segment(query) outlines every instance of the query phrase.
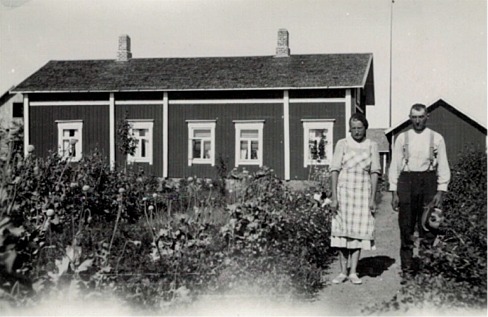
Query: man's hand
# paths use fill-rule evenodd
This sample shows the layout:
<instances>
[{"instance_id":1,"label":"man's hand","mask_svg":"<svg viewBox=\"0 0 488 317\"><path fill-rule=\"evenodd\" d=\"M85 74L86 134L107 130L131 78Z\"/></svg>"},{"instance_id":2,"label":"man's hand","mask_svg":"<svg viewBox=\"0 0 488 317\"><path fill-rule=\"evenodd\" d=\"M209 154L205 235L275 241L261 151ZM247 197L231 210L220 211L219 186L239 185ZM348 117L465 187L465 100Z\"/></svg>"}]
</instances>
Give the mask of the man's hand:
<instances>
[{"instance_id":1,"label":"man's hand","mask_svg":"<svg viewBox=\"0 0 488 317\"><path fill-rule=\"evenodd\" d=\"M444 192L440 191L437 191L436 195L434 196L432 201L431 204L433 204L435 207L440 208L442 207L443 197Z\"/></svg>"},{"instance_id":2,"label":"man's hand","mask_svg":"<svg viewBox=\"0 0 488 317\"><path fill-rule=\"evenodd\" d=\"M399 203L399 199L397 191L393 191L392 194L392 199L391 204L394 211L398 211Z\"/></svg>"}]
</instances>

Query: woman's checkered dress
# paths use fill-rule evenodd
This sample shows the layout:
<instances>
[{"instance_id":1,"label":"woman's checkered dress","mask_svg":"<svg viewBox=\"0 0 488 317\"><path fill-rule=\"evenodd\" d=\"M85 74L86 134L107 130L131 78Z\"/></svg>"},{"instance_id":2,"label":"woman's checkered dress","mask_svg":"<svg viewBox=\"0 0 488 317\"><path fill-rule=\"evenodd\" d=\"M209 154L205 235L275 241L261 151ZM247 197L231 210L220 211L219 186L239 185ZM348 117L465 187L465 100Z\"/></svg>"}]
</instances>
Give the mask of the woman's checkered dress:
<instances>
[{"instance_id":1,"label":"woman's checkered dress","mask_svg":"<svg viewBox=\"0 0 488 317\"><path fill-rule=\"evenodd\" d=\"M341 145L343 149L337 188L338 209L337 214L332 221L332 234L331 247L374 249L374 219L373 215L369 209L369 201L371 194L371 166L374 159L373 157L372 142L367 139L360 144L350 139L345 139Z\"/></svg>"}]
</instances>

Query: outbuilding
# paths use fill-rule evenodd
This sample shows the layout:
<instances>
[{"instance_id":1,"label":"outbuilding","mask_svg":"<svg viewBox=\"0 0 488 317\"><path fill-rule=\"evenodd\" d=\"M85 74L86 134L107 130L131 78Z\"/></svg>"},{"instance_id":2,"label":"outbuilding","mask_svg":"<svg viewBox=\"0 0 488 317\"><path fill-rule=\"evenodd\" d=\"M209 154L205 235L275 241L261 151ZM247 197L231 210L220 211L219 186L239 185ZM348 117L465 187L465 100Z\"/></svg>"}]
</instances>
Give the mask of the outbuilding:
<instances>
[{"instance_id":1,"label":"outbuilding","mask_svg":"<svg viewBox=\"0 0 488 317\"><path fill-rule=\"evenodd\" d=\"M427 126L433 130L443 135L446 145L446 150L450 166L453 166L458 160L459 154L468 147L482 151L486 151L486 145L487 129L483 125L440 98L439 100L428 106L427 111L429 115ZM411 122L407 119L385 131L385 134L391 146L398 135L403 132L412 128Z\"/></svg>"}]
</instances>

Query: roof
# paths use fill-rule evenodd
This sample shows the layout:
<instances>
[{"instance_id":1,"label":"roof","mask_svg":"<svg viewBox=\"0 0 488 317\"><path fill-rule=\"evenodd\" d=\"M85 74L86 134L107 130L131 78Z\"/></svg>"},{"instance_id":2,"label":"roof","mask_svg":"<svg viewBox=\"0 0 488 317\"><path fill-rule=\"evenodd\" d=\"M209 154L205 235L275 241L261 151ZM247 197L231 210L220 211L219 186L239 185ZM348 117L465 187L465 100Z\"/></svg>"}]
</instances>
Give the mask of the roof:
<instances>
[{"instance_id":1,"label":"roof","mask_svg":"<svg viewBox=\"0 0 488 317\"><path fill-rule=\"evenodd\" d=\"M16 87L13 91L20 92L56 92L149 91L156 90L160 91L197 90L274 89L367 87L371 90L368 94L375 94L372 90L373 72L372 66L373 56L370 52L362 54L340 54L294 55L287 57L261 56L237 57L156 58L137 58L124 62L113 60L88 60L50 61Z\"/></svg>"},{"instance_id":2,"label":"roof","mask_svg":"<svg viewBox=\"0 0 488 317\"><path fill-rule=\"evenodd\" d=\"M370 139L374 141L378 144L378 151L381 152L389 152L389 143L386 137L385 133L385 129L382 129L378 128L376 129L367 129L366 132L366 138Z\"/></svg>"},{"instance_id":3,"label":"roof","mask_svg":"<svg viewBox=\"0 0 488 317\"><path fill-rule=\"evenodd\" d=\"M463 120L467 121L477 128L482 131L486 134L488 129L478 122L467 115L446 102L442 99L440 99L427 107L427 112L430 113L434 110L441 106L447 109L463 119ZM391 127L385 131L385 135L388 135L404 128L411 122L407 119Z\"/></svg>"},{"instance_id":4,"label":"roof","mask_svg":"<svg viewBox=\"0 0 488 317\"><path fill-rule=\"evenodd\" d=\"M12 91L8 90L1 95L0 96L0 106L1 106L7 102L16 95L14 94L16 93L12 93L10 92ZM13 88L12 86L11 90Z\"/></svg>"}]
</instances>

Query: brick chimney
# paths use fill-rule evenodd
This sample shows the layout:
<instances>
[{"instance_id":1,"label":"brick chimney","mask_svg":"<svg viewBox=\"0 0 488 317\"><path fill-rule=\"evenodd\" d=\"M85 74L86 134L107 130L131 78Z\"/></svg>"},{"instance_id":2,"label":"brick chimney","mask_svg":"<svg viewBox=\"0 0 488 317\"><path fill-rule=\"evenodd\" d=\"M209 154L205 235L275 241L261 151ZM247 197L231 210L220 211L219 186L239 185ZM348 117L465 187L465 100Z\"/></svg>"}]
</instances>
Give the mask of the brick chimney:
<instances>
[{"instance_id":1,"label":"brick chimney","mask_svg":"<svg viewBox=\"0 0 488 317\"><path fill-rule=\"evenodd\" d=\"M289 40L289 34L287 30L285 29L279 29L278 34L278 39L276 51L276 56L274 57L289 57L290 55Z\"/></svg>"},{"instance_id":2,"label":"brick chimney","mask_svg":"<svg viewBox=\"0 0 488 317\"><path fill-rule=\"evenodd\" d=\"M130 37L127 35L123 35L119 36L118 50L117 55L117 61L124 62L125 62L131 59L132 57L130 41Z\"/></svg>"}]
</instances>

